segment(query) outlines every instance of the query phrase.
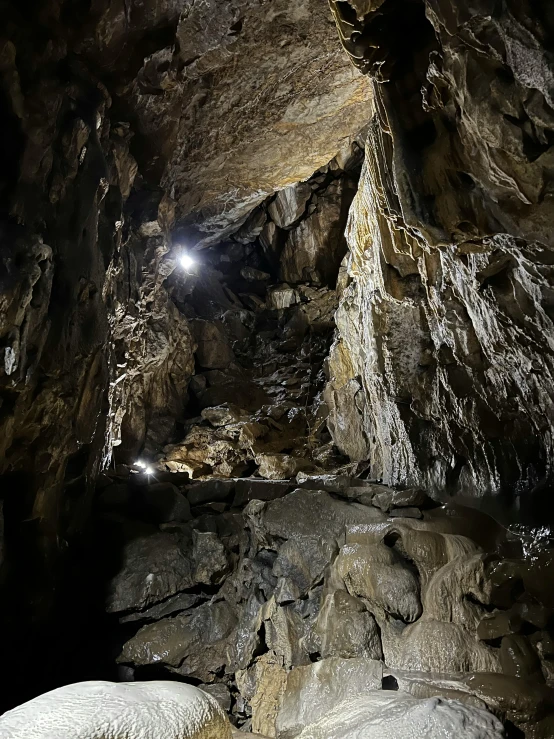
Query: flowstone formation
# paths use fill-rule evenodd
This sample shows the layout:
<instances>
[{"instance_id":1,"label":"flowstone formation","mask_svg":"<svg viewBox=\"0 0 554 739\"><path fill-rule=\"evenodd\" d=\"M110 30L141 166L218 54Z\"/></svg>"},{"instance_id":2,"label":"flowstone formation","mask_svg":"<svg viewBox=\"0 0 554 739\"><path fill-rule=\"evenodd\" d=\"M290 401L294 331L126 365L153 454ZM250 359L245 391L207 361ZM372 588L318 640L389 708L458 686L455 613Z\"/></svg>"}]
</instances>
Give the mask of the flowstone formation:
<instances>
[{"instance_id":1,"label":"flowstone formation","mask_svg":"<svg viewBox=\"0 0 554 739\"><path fill-rule=\"evenodd\" d=\"M330 359L331 384L328 393L334 439L341 450L355 460L371 460L372 475L392 484L421 484L438 494L459 493L476 497L495 492L524 498L533 492L548 497L552 481L553 357L552 270L552 147L554 123L552 39L554 18L546 3L432 0L330 0L342 43L356 66L372 77L375 108L369 128L366 163L348 227L350 284L337 315L338 337Z\"/></svg>"},{"instance_id":2,"label":"flowstone formation","mask_svg":"<svg viewBox=\"0 0 554 739\"><path fill-rule=\"evenodd\" d=\"M159 471L154 478L121 468L99 492L95 528L105 544L103 569L108 580L105 607L109 615L103 640L112 644L121 680L178 679L192 682L217 699L238 729L276 738L358 736L357 731L382 731L382 722L400 739L413 736L412 725L420 726L421 736L433 738L444 723L446 735L463 725L469 736L487 737L514 736L547 739L554 733L554 650L552 635L554 607L550 586L554 572L552 551L516 537L483 513L454 504L443 507L419 489L394 489L351 475L298 473L295 479L276 481L250 477L187 482L184 475Z\"/></svg>"},{"instance_id":3,"label":"flowstone formation","mask_svg":"<svg viewBox=\"0 0 554 739\"><path fill-rule=\"evenodd\" d=\"M0 730L4 739L47 739L51 737L78 737L82 739L147 739L154 735L163 739L231 739L231 728L222 709L212 697L192 686L168 682L117 684L101 681L90 681L62 687L26 703L0 717Z\"/></svg>"}]
</instances>

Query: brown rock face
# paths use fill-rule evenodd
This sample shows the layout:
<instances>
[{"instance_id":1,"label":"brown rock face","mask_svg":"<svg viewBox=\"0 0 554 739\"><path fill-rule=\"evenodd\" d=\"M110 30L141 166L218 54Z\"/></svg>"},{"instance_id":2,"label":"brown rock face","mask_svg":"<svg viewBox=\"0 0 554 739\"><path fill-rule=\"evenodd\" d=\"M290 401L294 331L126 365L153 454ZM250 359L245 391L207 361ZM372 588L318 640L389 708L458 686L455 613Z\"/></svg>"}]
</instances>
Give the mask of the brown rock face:
<instances>
[{"instance_id":1,"label":"brown rock face","mask_svg":"<svg viewBox=\"0 0 554 739\"><path fill-rule=\"evenodd\" d=\"M503 490L521 493L552 480L553 352L552 275L552 133L554 129L552 58L543 41L554 31L551 11L535 12L530 3L507 2L498 7L484 0L468 4L439 0L392 2L336 2L332 4L344 45L356 65L374 77L375 108L366 149L367 159L348 228L350 282L337 315L338 337L329 362L332 378L328 391L332 430L338 447L355 459L370 459L372 475L389 483L424 484L429 490L477 495Z\"/></svg>"},{"instance_id":2,"label":"brown rock face","mask_svg":"<svg viewBox=\"0 0 554 739\"><path fill-rule=\"evenodd\" d=\"M268 6L255 0L217 0L207 3L152 1L126 14L124 4L104 8L93 33L82 42L81 52L110 73L123 65L122 58L128 58L126 76L118 73L117 100L131 111L136 124L137 157L142 170L165 187L178 204L178 215L190 239L216 242L237 229L253 209L275 190L305 179L333 158L340 146L365 125L370 91L369 82L349 65L337 42L332 16L321 0L273 0Z\"/></svg>"}]
</instances>

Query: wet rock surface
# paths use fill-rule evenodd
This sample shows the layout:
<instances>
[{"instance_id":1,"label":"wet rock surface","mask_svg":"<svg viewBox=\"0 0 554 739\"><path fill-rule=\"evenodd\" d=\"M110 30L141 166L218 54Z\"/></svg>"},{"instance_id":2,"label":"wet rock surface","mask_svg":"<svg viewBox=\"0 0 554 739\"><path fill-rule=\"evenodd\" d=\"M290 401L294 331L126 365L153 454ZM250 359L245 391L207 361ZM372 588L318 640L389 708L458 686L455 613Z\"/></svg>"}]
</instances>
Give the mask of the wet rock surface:
<instances>
[{"instance_id":1,"label":"wet rock surface","mask_svg":"<svg viewBox=\"0 0 554 739\"><path fill-rule=\"evenodd\" d=\"M547 737L554 710L554 693L550 687L554 650L547 644L553 624L547 582L539 593L536 582L553 551L543 547L530 551L527 543L480 512L457 505L439 506L421 491L395 489L344 472L300 473L297 478L279 482L254 477L184 481L175 486L191 505L191 521L166 523L128 545L119 536L131 526L132 500L112 514L98 508L99 525L109 527L114 552L124 543L124 551L159 552L171 575L153 566L132 565L132 578L126 565L112 580L106 606L115 616L109 636L119 648L113 659L137 679L177 677L200 682L223 703L235 727L273 738L349 736L358 723L378 732L396 716L412 715L424 734L443 721L450 731L461 722L470 736L503 737L503 721L530 737ZM137 487L136 479L145 475L129 470L127 484L132 492L160 485L151 479ZM395 737L411 736L406 724L394 724ZM411 504L384 512L391 502ZM360 504L361 489L371 496ZM143 561L156 563L151 553ZM415 506L420 517L410 515Z\"/></svg>"}]
</instances>

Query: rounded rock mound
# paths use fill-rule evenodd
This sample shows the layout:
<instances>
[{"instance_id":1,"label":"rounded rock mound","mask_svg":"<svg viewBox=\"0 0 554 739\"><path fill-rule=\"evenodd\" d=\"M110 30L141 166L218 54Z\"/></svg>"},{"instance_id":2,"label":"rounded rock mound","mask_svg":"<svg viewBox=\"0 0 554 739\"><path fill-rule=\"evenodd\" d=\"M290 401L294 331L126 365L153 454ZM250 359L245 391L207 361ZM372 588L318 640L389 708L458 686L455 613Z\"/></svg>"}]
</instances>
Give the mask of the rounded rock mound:
<instances>
[{"instance_id":1,"label":"rounded rock mound","mask_svg":"<svg viewBox=\"0 0 554 739\"><path fill-rule=\"evenodd\" d=\"M466 705L454 700L445 700L438 697L419 699L403 692L371 691L360 696L343 701L317 721L309 725L299 734L298 739L449 739L456 736L465 739L501 739L505 736L502 723L486 710Z\"/></svg>"},{"instance_id":2,"label":"rounded rock mound","mask_svg":"<svg viewBox=\"0 0 554 739\"><path fill-rule=\"evenodd\" d=\"M5 713L0 719L0 736L4 739L150 739L154 736L158 739L231 739L231 727L225 714L213 697L191 685L168 681L117 683L102 681L88 681L65 686L42 695Z\"/></svg>"}]
</instances>

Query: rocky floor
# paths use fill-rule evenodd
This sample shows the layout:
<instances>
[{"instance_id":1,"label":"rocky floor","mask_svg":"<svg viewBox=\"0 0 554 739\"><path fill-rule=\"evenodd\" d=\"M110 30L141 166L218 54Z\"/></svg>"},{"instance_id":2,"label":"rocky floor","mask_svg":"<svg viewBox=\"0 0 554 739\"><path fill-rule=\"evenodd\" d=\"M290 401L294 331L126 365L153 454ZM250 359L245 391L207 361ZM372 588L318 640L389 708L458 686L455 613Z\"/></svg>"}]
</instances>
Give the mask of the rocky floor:
<instances>
[{"instance_id":1,"label":"rocky floor","mask_svg":"<svg viewBox=\"0 0 554 739\"><path fill-rule=\"evenodd\" d=\"M507 736L550 737L554 734L554 602L550 586L554 573L554 554L547 544L534 550L483 513L453 504L440 506L419 489L397 490L346 475L316 475L302 472L290 480L266 480L255 477L188 481L183 473L159 473L156 480L120 469L99 495L97 513L105 543L104 558L109 574L106 601L113 651L121 680L176 679L199 685L218 699L238 728L272 737L294 737L346 698L353 699L374 690L401 690L421 699L436 696L460 701L469 707L487 708L506 724Z\"/></svg>"}]
</instances>

